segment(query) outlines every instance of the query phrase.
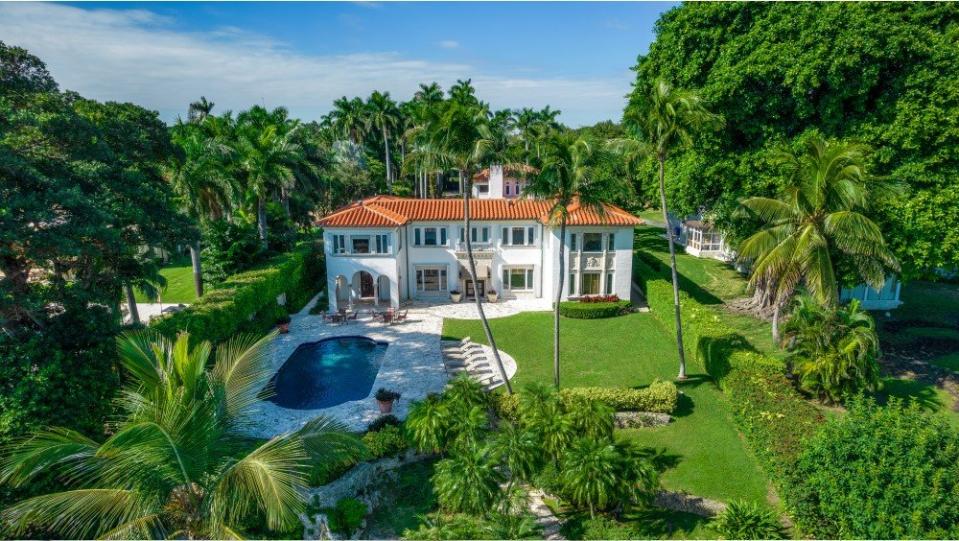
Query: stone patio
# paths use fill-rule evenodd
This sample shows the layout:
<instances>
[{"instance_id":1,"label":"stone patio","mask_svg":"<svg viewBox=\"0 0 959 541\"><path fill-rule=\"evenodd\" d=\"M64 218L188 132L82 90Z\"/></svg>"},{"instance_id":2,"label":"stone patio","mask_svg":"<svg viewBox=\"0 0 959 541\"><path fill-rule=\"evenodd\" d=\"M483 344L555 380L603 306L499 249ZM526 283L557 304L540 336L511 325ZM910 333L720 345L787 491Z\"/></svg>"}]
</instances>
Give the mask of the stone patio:
<instances>
[{"instance_id":1,"label":"stone patio","mask_svg":"<svg viewBox=\"0 0 959 541\"><path fill-rule=\"evenodd\" d=\"M430 393L442 392L449 378L444 366L441 347L442 322L444 318L479 319L474 303L444 304L411 304L402 308L410 310L406 322L392 325L372 321L370 315L362 312L357 320L344 324L327 324L319 315L309 315L309 309L318 301L316 297L299 313L291 316L290 333L277 337L271 345L271 360L274 370L278 370L301 344L339 336L361 336L388 343L379 372L367 397L328 408L309 410L287 409L267 401L261 402L251 408L250 422L244 431L249 436L267 438L296 429L315 417L324 416L343 422L350 430L362 430L381 414L372 395L381 387L401 392L402 398L394 404L393 413L400 419L405 418L411 401L424 399ZM549 302L539 299L501 301L493 304L483 303L489 318L504 317L524 311L549 309ZM510 379L517 367L511 357L502 352Z\"/></svg>"}]
</instances>

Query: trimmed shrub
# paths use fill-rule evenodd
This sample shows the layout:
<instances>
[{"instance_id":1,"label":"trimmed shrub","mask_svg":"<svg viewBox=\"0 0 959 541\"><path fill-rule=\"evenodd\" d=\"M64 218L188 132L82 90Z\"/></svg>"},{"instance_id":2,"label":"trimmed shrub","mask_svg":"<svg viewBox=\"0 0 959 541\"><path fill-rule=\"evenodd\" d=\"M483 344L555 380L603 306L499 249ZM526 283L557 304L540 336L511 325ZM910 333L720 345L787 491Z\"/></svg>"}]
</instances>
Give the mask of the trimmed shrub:
<instances>
[{"instance_id":1,"label":"trimmed shrub","mask_svg":"<svg viewBox=\"0 0 959 541\"><path fill-rule=\"evenodd\" d=\"M162 334L171 338L181 331L189 331L193 341L208 340L215 345L240 332L263 332L271 328L282 313L298 310L322 285L315 277L317 273L316 267L321 264L315 251L310 245L303 245L293 251L273 258L266 262L263 267L238 274L227 278L220 287L207 293L186 309L162 318L155 319L151 326ZM285 294L287 302L285 307L278 305L276 298Z\"/></svg>"},{"instance_id":2,"label":"trimmed shrub","mask_svg":"<svg viewBox=\"0 0 959 541\"><path fill-rule=\"evenodd\" d=\"M409 447L409 443L403 431L400 427L393 425L387 425L376 431L367 432L362 438L371 458L375 459L398 455Z\"/></svg>"},{"instance_id":3,"label":"trimmed shrub","mask_svg":"<svg viewBox=\"0 0 959 541\"><path fill-rule=\"evenodd\" d=\"M878 407L872 399L850 400L848 415L831 418L816 436L806 442L795 466L795 477L802 480L801 489L793 491L789 502L797 523L804 532L816 538L869 538L874 539L959 538L959 435L943 416L924 413L916 402L906 406L894 399L884 407Z\"/></svg>"},{"instance_id":4,"label":"trimmed shrub","mask_svg":"<svg viewBox=\"0 0 959 541\"><path fill-rule=\"evenodd\" d=\"M560 303L560 314L565 317L579 319L594 319L614 317L628 313L632 302L619 300L611 302L595 302L565 301Z\"/></svg>"},{"instance_id":5,"label":"trimmed shrub","mask_svg":"<svg viewBox=\"0 0 959 541\"><path fill-rule=\"evenodd\" d=\"M717 516L712 524L724 539L781 539L785 537L782 526L776 513L755 503L740 501L733 501L728 504L727 509Z\"/></svg>"},{"instance_id":6,"label":"trimmed shrub","mask_svg":"<svg viewBox=\"0 0 959 541\"><path fill-rule=\"evenodd\" d=\"M568 388L560 391L561 397L565 398L579 397L604 403L618 411L642 411L660 413L671 413L675 411L678 399L678 390L675 384L671 382L656 380L649 387L641 389L623 388L587 387Z\"/></svg>"},{"instance_id":7,"label":"trimmed shrub","mask_svg":"<svg viewBox=\"0 0 959 541\"><path fill-rule=\"evenodd\" d=\"M601 402L617 411L641 411L659 413L673 413L677 406L679 391L673 382L656 380L649 386L641 389L625 388L590 387L577 387L562 389L559 394L565 405L573 400L586 399ZM521 392L510 395L501 392L493 395L493 408L499 417L515 422L518 418L518 411Z\"/></svg>"}]
</instances>

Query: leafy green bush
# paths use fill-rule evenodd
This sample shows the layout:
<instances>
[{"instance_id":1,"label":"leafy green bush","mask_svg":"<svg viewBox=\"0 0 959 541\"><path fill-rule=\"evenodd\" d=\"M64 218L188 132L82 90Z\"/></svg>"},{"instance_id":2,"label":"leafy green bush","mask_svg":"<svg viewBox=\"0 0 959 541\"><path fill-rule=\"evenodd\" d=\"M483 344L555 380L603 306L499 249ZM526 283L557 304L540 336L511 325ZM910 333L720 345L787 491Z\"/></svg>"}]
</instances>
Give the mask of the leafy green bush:
<instances>
[{"instance_id":1,"label":"leafy green bush","mask_svg":"<svg viewBox=\"0 0 959 541\"><path fill-rule=\"evenodd\" d=\"M959 435L943 417L922 412L918 403L905 406L895 398L883 408L870 399L850 400L848 414L830 419L816 435L806 443L795 466L795 476L803 480L801 491L794 491L789 503L798 525L807 533L818 538L864 538L887 539L910 538L956 538L959 534Z\"/></svg>"},{"instance_id":2,"label":"leafy green bush","mask_svg":"<svg viewBox=\"0 0 959 541\"><path fill-rule=\"evenodd\" d=\"M387 425L378 430L367 432L363 437L363 441L367 448L372 458L380 458L398 455L409 447L409 443L403 431L400 427L393 425Z\"/></svg>"},{"instance_id":3,"label":"leafy green bush","mask_svg":"<svg viewBox=\"0 0 959 541\"><path fill-rule=\"evenodd\" d=\"M367 430L371 432L377 431L387 426L398 426L402 423L394 414L387 414L385 415L381 415L375 420L368 424Z\"/></svg>"},{"instance_id":4,"label":"leafy green bush","mask_svg":"<svg viewBox=\"0 0 959 541\"><path fill-rule=\"evenodd\" d=\"M776 513L753 502L733 501L728 504L727 508L714 519L713 525L724 539L781 539L785 537L782 526Z\"/></svg>"},{"instance_id":5,"label":"leafy green bush","mask_svg":"<svg viewBox=\"0 0 959 541\"><path fill-rule=\"evenodd\" d=\"M596 319L613 317L622 315L628 312L631 306L631 301L622 300L611 302L591 302L565 301L560 303L560 314L565 317L577 319Z\"/></svg>"},{"instance_id":6,"label":"leafy green bush","mask_svg":"<svg viewBox=\"0 0 959 541\"><path fill-rule=\"evenodd\" d=\"M661 413L672 413L676 409L678 398L678 389L673 382L656 380L646 388L641 389L623 388L589 387L580 387L564 389L560 392L561 397L580 397L605 403L617 411L641 411Z\"/></svg>"},{"instance_id":7,"label":"leafy green bush","mask_svg":"<svg viewBox=\"0 0 959 541\"><path fill-rule=\"evenodd\" d=\"M330 529L336 532L344 533L347 537L351 537L357 528L361 525L364 518L368 512L368 507L364 502L352 497L346 497L337 501L333 510L329 518L329 523Z\"/></svg>"},{"instance_id":8,"label":"leafy green bush","mask_svg":"<svg viewBox=\"0 0 959 541\"><path fill-rule=\"evenodd\" d=\"M879 339L872 316L860 307L859 301L854 298L848 306L822 307L810 296L802 295L784 328L787 337L790 341L790 359L799 378L800 387L806 392L830 402L839 402L860 392L877 390L880 380L880 371L877 359L879 355Z\"/></svg>"},{"instance_id":9,"label":"leafy green bush","mask_svg":"<svg viewBox=\"0 0 959 541\"><path fill-rule=\"evenodd\" d=\"M206 340L216 344L240 332L251 331L262 332L273 326L277 318L285 311L298 309L316 290L321 284L313 279L317 256L313 248L307 245L271 259L260 268L234 275L225 280L218 289L211 291L198 299L194 304L177 313L154 320L152 326L163 335L173 337L180 331L189 330L192 340L199 341ZM287 308L278 305L277 297L286 294Z\"/></svg>"}]
</instances>

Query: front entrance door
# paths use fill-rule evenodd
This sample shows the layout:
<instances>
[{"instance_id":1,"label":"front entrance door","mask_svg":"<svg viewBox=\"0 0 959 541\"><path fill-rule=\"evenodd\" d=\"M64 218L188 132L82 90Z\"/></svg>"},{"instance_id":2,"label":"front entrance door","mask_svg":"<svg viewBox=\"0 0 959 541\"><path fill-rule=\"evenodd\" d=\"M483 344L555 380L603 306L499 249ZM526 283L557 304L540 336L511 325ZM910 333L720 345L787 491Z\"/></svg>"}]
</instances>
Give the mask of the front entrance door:
<instances>
[{"instance_id":1,"label":"front entrance door","mask_svg":"<svg viewBox=\"0 0 959 541\"><path fill-rule=\"evenodd\" d=\"M374 288L372 275L368 273L362 272L360 278L360 296L363 298L369 298L374 296Z\"/></svg>"},{"instance_id":2,"label":"front entrance door","mask_svg":"<svg viewBox=\"0 0 959 541\"><path fill-rule=\"evenodd\" d=\"M465 292L467 298L474 298L474 285L472 280L466 278L465 283ZM482 298L485 294L485 282L481 280L476 283L476 291Z\"/></svg>"}]
</instances>

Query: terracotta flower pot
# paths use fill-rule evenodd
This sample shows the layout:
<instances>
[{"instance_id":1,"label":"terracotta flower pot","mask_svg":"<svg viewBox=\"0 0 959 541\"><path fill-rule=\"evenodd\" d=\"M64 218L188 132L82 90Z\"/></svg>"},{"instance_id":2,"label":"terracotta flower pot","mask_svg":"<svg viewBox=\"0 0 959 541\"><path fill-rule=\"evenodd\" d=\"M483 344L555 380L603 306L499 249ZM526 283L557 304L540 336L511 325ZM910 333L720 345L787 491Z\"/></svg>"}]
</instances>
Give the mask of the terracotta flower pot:
<instances>
[{"instance_id":1,"label":"terracotta flower pot","mask_svg":"<svg viewBox=\"0 0 959 541\"><path fill-rule=\"evenodd\" d=\"M381 413L385 414L391 412L393 407L393 401L385 401L377 400L378 405Z\"/></svg>"},{"instance_id":2,"label":"terracotta flower pot","mask_svg":"<svg viewBox=\"0 0 959 541\"><path fill-rule=\"evenodd\" d=\"M280 334L286 334L289 332L289 328L290 324L288 323L279 323L281 324L277 324L277 328Z\"/></svg>"}]
</instances>

